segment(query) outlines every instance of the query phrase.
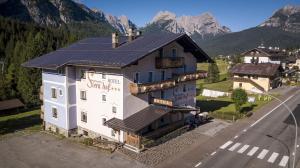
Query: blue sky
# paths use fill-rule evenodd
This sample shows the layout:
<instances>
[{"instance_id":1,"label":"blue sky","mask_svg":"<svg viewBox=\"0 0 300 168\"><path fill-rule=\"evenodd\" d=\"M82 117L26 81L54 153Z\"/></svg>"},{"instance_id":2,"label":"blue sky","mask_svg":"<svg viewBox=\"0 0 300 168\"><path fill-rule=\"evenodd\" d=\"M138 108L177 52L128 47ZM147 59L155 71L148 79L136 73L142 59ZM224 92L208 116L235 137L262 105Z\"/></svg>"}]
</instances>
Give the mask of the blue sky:
<instances>
[{"instance_id":1,"label":"blue sky","mask_svg":"<svg viewBox=\"0 0 300 168\"><path fill-rule=\"evenodd\" d=\"M163 10L167 10L173 12L178 16L185 15L198 15L205 12L211 12L221 24L228 27L233 31L239 31L256 26L272 15L274 11L288 4L293 5L300 5L300 0L230 0L174 0L119 0L79 0L90 8L96 8L110 14L118 16L121 15L125 15L136 24L140 27L151 21L157 12Z\"/></svg>"}]
</instances>

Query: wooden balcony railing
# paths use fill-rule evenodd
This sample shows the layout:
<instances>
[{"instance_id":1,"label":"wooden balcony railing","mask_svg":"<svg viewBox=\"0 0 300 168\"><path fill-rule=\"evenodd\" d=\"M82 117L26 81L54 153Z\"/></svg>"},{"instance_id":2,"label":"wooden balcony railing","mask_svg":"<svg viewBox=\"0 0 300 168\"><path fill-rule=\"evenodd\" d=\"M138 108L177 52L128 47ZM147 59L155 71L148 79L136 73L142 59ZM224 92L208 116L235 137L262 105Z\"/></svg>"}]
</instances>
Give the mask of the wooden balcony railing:
<instances>
[{"instance_id":1,"label":"wooden balcony railing","mask_svg":"<svg viewBox=\"0 0 300 168\"><path fill-rule=\"evenodd\" d=\"M154 104L157 104L166 106L173 107L173 101L172 100L168 100L164 99L154 98L153 101Z\"/></svg>"},{"instance_id":2,"label":"wooden balcony railing","mask_svg":"<svg viewBox=\"0 0 300 168\"><path fill-rule=\"evenodd\" d=\"M184 57L156 57L156 68L159 69L175 68L179 68L184 66Z\"/></svg>"},{"instance_id":3,"label":"wooden balcony railing","mask_svg":"<svg viewBox=\"0 0 300 168\"><path fill-rule=\"evenodd\" d=\"M206 78L207 76L207 72L205 71L197 71L193 73L180 74L178 75L179 74L175 74L173 75L177 78L177 82L184 82L196 80Z\"/></svg>"},{"instance_id":4,"label":"wooden balcony railing","mask_svg":"<svg viewBox=\"0 0 300 168\"><path fill-rule=\"evenodd\" d=\"M176 86L176 83L186 82L189 81L201 79L207 77L207 72L205 71L197 71L193 73L179 74L174 74L172 79L158 82L150 83L139 84L135 83L131 83L129 87L130 89L131 94L135 94L133 95L150 92L167 89L171 88Z\"/></svg>"},{"instance_id":5,"label":"wooden balcony railing","mask_svg":"<svg viewBox=\"0 0 300 168\"><path fill-rule=\"evenodd\" d=\"M164 81L151 83L141 84L131 83L130 86L130 92L133 94L145 93L150 92L166 89L170 88L175 87L176 83L175 80L166 80Z\"/></svg>"}]
</instances>

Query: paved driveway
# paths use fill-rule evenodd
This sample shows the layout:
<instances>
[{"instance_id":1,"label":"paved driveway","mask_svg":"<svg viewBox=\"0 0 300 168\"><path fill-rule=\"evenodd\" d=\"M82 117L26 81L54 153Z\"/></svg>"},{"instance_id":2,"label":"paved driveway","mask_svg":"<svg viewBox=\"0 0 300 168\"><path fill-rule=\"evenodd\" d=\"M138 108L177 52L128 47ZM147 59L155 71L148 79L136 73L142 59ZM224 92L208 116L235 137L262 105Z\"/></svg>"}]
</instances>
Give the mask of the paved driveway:
<instances>
[{"instance_id":1,"label":"paved driveway","mask_svg":"<svg viewBox=\"0 0 300 168\"><path fill-rule=\"evenodd\" d=\"M98 151L80 144L73 143L65 139L60 139L48 134L42 133L34 133L34 134L10 137L0 141L0 167L3 168L87 168L91 167L96 168L130 168L141 168L145 166L135 161L131 160L125 156L117 152L111 154L107 154L101 151Z\"/></svg>"}]
</instances>

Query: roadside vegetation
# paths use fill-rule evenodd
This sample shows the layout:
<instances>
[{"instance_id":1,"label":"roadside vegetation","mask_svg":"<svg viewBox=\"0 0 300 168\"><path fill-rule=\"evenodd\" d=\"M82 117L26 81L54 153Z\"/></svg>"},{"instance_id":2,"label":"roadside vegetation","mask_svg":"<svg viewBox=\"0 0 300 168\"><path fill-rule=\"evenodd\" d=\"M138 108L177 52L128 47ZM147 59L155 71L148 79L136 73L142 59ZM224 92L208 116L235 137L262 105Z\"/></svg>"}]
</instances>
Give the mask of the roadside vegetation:
<instances>
[{"instance_id":1,"label":"roadside vegetation","mask_svg":"<svg viewBox=\"0 0 300 168\"><path fill-rule=\"evenodd\" d=\"M41 125L42 121L40 118L40 110L31 110L33 111L29 111L11 115L0 116L0 136L2 136L6 134L13 133L17 131L26 131L33 132L41 130Z\"/></svg>"}]
</instances>

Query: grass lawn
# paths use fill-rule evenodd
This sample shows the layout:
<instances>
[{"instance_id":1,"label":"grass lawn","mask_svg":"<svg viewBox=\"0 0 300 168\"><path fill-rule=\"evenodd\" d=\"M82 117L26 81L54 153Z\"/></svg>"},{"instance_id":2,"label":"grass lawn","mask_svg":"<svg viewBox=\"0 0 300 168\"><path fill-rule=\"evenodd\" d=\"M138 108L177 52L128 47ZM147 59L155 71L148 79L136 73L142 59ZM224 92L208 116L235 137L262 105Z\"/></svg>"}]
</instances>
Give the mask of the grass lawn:
<instances>
[{"instance_id":1,"label":"grass lawn","mask_svg":"<svg viewBox=\"0 0 300 168\"><path fill-rule=\"evenodd\" d=\"M234 104L230 97L210 98L201 96L197 96L197 106L199 106L202 112L203 111L210 112L210 113L213 117L223 119L230 120L234 119L233 118L234 115L236 120L237 119L244 117L246 113L251 111L253 112L255 111L270 101L256 100L256 103L248 103L248 102L242 106L241 113L236 113Z\"/></svg>"},{"instance_id":2,"label":"grass lawn","mask_svg":"<svg viewBox=\"0 0 300 168\"><path fill-rule=\"evenodd\" d=\"M228 68L228 64L226 61L220 60L216 60L216 62L220 72L220 82L214 83L205 83L204 79L200 80L197 81L197 83L198 89L202 84L202 87L207 89L216 90L220 91L227 92L231 91L232 89L233 82L231 80L227 80ZM208 63L202 63L198 64L198 69L201 70L208 70Z\"/></svg>"},{"instance_id":3,"label":"grass lawn","mask_svg":"<svg viewBox=\"0 0 300 168\"><path fill-rule=\"evenodd\" d=\"M32 110L34 111L23 112L18 114L3 116L0 117L0 136L5 134L12 133L18 130L29 131L37 131L41 129L41 125L42 121L40 118L40 110Z\"/></svg>"}]
</instances>

